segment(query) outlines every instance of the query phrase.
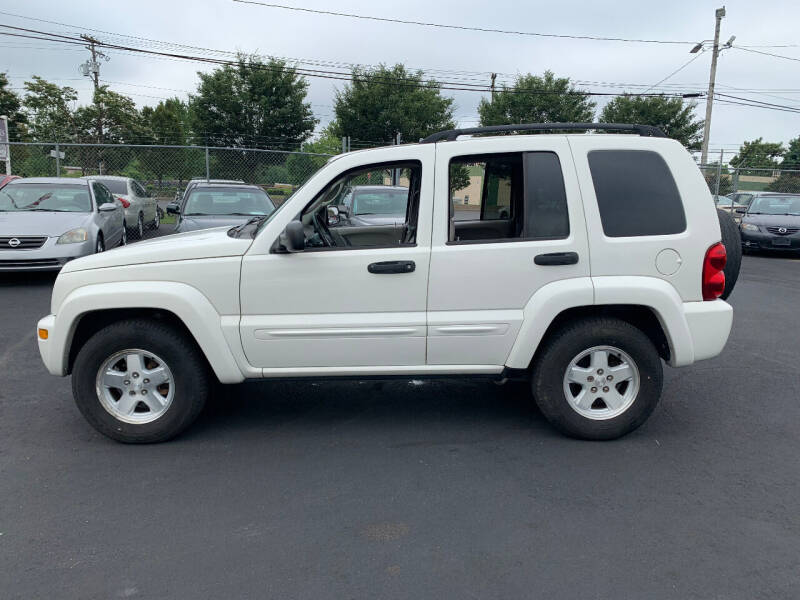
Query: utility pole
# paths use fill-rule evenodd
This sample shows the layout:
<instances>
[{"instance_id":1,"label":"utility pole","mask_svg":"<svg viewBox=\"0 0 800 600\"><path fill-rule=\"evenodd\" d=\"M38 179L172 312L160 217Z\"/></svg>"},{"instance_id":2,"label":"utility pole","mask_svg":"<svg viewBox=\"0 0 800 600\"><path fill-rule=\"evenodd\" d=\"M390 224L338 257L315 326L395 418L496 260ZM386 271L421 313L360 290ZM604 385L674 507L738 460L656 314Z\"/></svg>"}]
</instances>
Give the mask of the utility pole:
<instances>
[{"instance_id":1,"label":"utility pole","mask_svg":"<svg viewBox=\"0 0 800 600\"><path fill-rule=\"evenodd\" d=\"M495 96L495 88L497 73L491 73L491 84L490 86L491 90L491 94L490 99L492 104Z\"/></svg>"},{"instance_id":2,"label":"utility pole","mask_svg":"<svg viewBox=\"0 0 800 600\"><path fill-rule=\"evenodd\" d=\"M715 11L715 17L716 21L710 72L709 86L707 95L706 110L701 156L701 165L705 165L707 161L710 133L711 120L715 85L715 80L717 64L717 60L719 52L719 41L721 21L727 13L724 6Z\"/></svg>"},{"instance_id":3,"label":"utility pole","mask_svg":"<svg viewBox=\"0 0 800 600\"><path fill-rule=\"evenodd\" d=\"M109 60L108 56L97 50L96 46L100 42L89 36L83 34L79 36L89 44L85 48L91 52L91 59L80 65L81 71L84 76L89 76L93 79L95 98L100 87L99 83L100 65L99 58ZM102 143L103 132L102 128L103 116L103 110L102 103L99 103L96 124L97 143Z\"/></svg>"}]
</instances>

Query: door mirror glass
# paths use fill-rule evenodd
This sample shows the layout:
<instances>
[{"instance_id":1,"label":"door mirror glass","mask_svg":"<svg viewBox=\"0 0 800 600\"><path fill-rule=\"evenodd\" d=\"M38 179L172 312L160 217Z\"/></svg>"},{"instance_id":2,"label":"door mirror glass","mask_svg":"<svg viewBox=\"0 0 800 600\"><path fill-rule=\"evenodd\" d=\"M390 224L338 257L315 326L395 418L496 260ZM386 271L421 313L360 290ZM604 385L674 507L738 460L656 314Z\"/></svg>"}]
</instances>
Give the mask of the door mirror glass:
<instances>
[{"instance_id":1,"label":"door mirror glass","mask_svg":"<svg viewBox=\"0 0 800 600\"><path fill-rule=\"evenodd\" d=\"M335 206L327 206L327 224L330 226L337 226L340 222L340 212L339 207Z\"/></svg>"},{"instance_id":2,"label":"door mirror glass","mask_svg":"<svg viewBox=\"0 0 800 600\"><path fill-rule=\"evenodd\" d=\"M178 214L179 212L179 206L177 202L170 202L166 207L166 212L169 214Z\"/></svg>"},{"instance_id":3,"label":"door mirror glass","mask_svg":"<svg viewBox=\"0 0 800 600\"><path fill-rule=\"evenodd\" d=\"M305 233L303 225L298 219L289 223L280 237L280 243L285 250L290 253L295 253L302 252L305 248Z\"/></svg>"},{"instance_id":4,"label":"door mirror glass","mask_svg":"<svg viewBox=\"0 0 800 600\"><path fill-rule=\"evenodd\" d=\"M117 209L117 205L116 205L112 202L107 202L105 203L100 205L98 209L101 212L112 212L116 210Z\"/></svg>"}]
</instances>

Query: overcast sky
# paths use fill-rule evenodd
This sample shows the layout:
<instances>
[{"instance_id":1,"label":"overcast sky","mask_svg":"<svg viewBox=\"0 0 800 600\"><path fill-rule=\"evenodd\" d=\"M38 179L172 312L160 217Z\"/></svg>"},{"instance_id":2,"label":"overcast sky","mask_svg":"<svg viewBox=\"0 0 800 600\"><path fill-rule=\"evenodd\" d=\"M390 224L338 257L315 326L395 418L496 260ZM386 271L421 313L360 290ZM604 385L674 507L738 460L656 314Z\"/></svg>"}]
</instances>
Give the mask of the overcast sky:
<instances>
[{"instance_id":1,"label":"overcast sky","mask_svg":"<svg viewBox=\"0 0 800 600\"><path fill-rule=\"evenodd\" d=\"M548 69L581 82L586 90L622 92L626 87L609 87L607 83L628 84L628 91L640 91L662 79L692 58L691 45L657 44L559 39L440 29L412 25L376 22L236 3L231 0L139 0L135 2L27 0L23 2L0 2L0 11L66 23L66 27L0 14L0 23L53 32L81 32L81 27L221 50L253 52L275 56L365 64L402 62L416 69L487 73L513 74L531 72L537 75ZM359 0L284 0L286 5L411 20L534 32L668 40L702 41L713 37L716 2L694 1L535 2L470 0L382 2ZM718 92L786 106L800 107L800 1L778 2L728 1L727 16L722 23L722 42L736 34L735 46L793 45L789 47L759 47L753 49L798 58L795 62L731 48L721 53L717 77ZM173 95L184 97L197 86L197 70L210 70L203 64L112 52L101 68L101 77L116 91L130 95L140 106ZM91 81L79 75L78 65L87 59L87 50L34 40L0 36L0 69L8 72L13 87L21 88L24 80L34 74L80 91L80 104L91 101ZM742 141L759 137L784 143L800 134L800 113L714 103L710 149L730 151L728 159ZM707 89L711 52L706 52L662 85L682 91L703 92ZM344 83L310 78L310 103L322 126L331 118L334 89ZM461 126L475 125L480 93L455 91L456 115ZM706 106L702 99L696 110L701 118ZM435 73L440 80L457 75ZM108 40L108 34L92 32ZM598 108L608 100L600 98Z\"/></svg>"}]
</instances>

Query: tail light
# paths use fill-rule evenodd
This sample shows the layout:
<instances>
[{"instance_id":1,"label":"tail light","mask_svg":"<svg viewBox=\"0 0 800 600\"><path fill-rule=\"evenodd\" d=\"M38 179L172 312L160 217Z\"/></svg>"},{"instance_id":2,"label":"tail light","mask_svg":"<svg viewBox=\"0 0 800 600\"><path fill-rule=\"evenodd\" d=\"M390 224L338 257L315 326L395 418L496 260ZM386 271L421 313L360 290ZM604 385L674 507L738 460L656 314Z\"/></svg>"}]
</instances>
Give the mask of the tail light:
<instances>
[{"instance_id":1,"label":"tail light","mask_svg":"<svg viewBox=\"0 0 800 600\"><path fill-rule=\"evenodd\" d=\"M704 259L702 275L702 290L703 300L715 300L723 294L725 287L725 276L723 270L725 266L727 258L725 246L721 243L717 243L708 249Z\"/></svg>"},{"instance_id":2,"label":"tail light","mask_svg":"<svg viewBox=\"0 0 800 600\"><path fill-rule=\"evenodd\" d=\"M130 202L123 198L119 197L115 198L121 203L124 208L129 208L130 204Z\"/></svg>"}]
</instances>

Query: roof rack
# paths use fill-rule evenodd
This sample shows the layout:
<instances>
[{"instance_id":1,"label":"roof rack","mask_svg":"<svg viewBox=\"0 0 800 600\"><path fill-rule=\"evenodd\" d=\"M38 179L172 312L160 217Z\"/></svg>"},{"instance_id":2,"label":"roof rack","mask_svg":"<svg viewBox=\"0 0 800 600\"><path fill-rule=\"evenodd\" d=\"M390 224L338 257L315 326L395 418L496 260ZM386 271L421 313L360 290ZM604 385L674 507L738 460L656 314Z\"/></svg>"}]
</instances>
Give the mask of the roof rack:
<instances>
[{"instance_id":1,"label":"roof rack","mask_svg":"<svg viewBox=\"0 0 800 600\"><path fill-rule=\"evenodd\" d=\"M464 135L521 131L555 131L586 130L590 129L597 130L624 131L634 132L641 136L654 137L666 137L663 131L657 127L648 125L608 123L529 123L527 124L499 125L448 130L435 133L421 140L421 143L432 143L442 141L455 141L459 136Z\"/></svg>"}]
</instances>

